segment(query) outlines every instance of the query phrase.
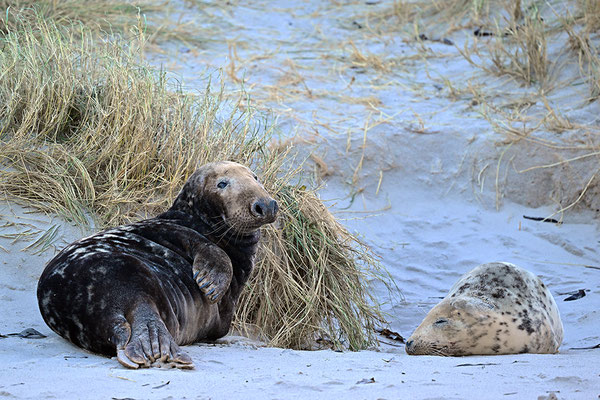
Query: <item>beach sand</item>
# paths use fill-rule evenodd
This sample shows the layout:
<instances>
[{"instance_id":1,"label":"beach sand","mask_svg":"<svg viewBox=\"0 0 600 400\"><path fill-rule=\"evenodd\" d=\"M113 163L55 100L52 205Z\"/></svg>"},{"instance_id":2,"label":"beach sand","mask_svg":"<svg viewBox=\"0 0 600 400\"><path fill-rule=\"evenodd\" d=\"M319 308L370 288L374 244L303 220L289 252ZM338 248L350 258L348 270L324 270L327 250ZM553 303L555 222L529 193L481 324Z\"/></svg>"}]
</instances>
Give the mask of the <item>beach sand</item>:
<instances>
[{"instance_id":1,"label":"beach sand","mask_svg":"<svg viewBox=\"0 0 600 400\"><path fill-rule=\"evenodd\" d=\"M256 108L273 111L281 143L294 143L301 156L309 158L305 168L323 184L320 196L345 226L373 248L399 289L390 294L379 281L371 285L388 316L389 328L407 338L462 274L485 262L509 261L538 274L557 300L566 333L559 354L453 357L407 356L402 343L383 337L378 349L355 352L301 351L268 347L245 337L228 336L214 344L200 344L184 347L195 362L196 370L126 370L117 361L83 351L60 338L45 325L39 313L35 293L38 278L46 263L64 244L88 234L56 217L37 214L6 199L0 206L0 334L5 335L33 328L48 337L38 339L13 336L0 338L0 398L159 399L398 399L547 398L553 393L560 399L588 399L600 396L600 349L591 347L600 344L600 260L596 213L589 207L576 207L552 218L562 218L562 224L533 221L523 216L548 217L557 209L551 199L556 182L568 176L548 169L521 175L516 171L557 160L556 154L522 144L508 145L468 96L454 100L440 83L442 75L459 87L488 78L497 87L520 90L515 82L482 75L457 54L457 48L440 42L410 42L398 33L381 31L381 25L369 24L364 12L386 7L382 2L369 7L362 2L255 2L249 7L235 3L227 7L208 6L201 11L181 6L183 20L202 27L205 20L219 27L202 47L170 42L149 50L148 62L161 65L183 80L188 90L203 90L209 76L217 80L222 69L227 90L238 90L241 79ZM596 123L594 107L564 107L566 116L583 124ZM26 247L50 229L57 232L51 246ZM460 30L449 37L459 48L468 35ZM581 289L586 296L574 301L563 301ZM421 46L427 46L433 56L424 58ZM354 49L374 58L361 58ZM584 182L587 176L582 172L577 177Z\"/></svg>"}]
</instances>

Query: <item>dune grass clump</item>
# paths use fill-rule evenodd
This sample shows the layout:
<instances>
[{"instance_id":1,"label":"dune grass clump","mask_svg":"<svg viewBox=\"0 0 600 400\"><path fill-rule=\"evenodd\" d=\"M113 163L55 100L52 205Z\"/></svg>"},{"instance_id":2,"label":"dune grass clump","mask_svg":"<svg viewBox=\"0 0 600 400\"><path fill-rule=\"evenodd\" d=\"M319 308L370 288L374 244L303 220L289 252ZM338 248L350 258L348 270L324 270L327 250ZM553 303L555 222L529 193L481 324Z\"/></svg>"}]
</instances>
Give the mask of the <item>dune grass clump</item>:
<instances>
[{"instance_id":1,"label":"dune grass clump","mask_svg":"<svg viewBox=\"0 0 600 400\"><path fill-rule=\"evenodd\" d=\"M600 3L596 0L578 0L577 3L582 22L587 32L595 32L600 30Z\"/></svg>"},{"instance_id":2,"label":"dune grass clump","mask_svg":"<svg viewBox=\"0 0 600 400\"><path fill-rule=\"evenodd\" d=\"M249 165L259 173L266 187L280 203L282 216L276 225L265 228L256 268L247 292L243 294L235 324L242 331L256 326L271 344L284 347L310 348L313 341L324 337L340 347L356 350L375 344L372 327L382 320L381 312L369 293L367 279L381 276L369 250L337 223L312 190L297 186L301 175L300 168L286 170L287 154L270 150L271 125L262 122L242 100L238 103L223 103L219 93L211 94L209 90L199 96L185 93L164 74L139 64L141 44L137 42L121 43L113 37L103 42L82 27L59 27L41 18L32 23L23 21L6 32L0 41L0 191L19 201L42 211L58 213L84 226L94 219L97 228L119 224L163 211L169 206L187 178L199 165L216 160L231 160Z\"/></svg>"},{"instance_id":3,"label":"dune grass clump","mask_svg":"<svg viewBox=\"0 0 600 400\"><path fill-rule=\"evenodd\" d=\"M510 75L528 84L538 83L542 87L547 77L549 60L547 54L547 43L543 19L537 14L524 17L521 22L515 18L507 21L508 28L505 32L497 28L494 40L489 49L491 61L495 67L494 71L500 75Z\"/></svg>"},{"instance_id":4,"label":"dune grass clump","mask_svg":"<svg viewBox=\"0 0 600 400\"><path fill-rule=\"evenodd\" d=\"M412 1L395 1L392 9L394 14L402 23L411 22L422 18L426 19L433 18L439 23L447 23L452 31L460 26L469 25L475 23L485 16L489 10L489 0L456 0L434 1Z\"/></svg>"},{"instance_id":5,"label":"dune grass clump","mask_svg":"<svg viewBox=\"0 0 600 400\"><path fill-rule=\"evenodd\" d=\"M313 192L297 187L287 186L278 192L278 198L285 204L280 221L281 228L266 231L266 241L261 250L259 263L248 289L243 294L241 304L237 311L238 320L254 322L244 328L258 330L259 335L270 338L275 345L300 349L313 349L316 343L317 347L348 348L355 350L363 349L373 345L375 325L384 321L383 317L374 306L375 300L364 284L365 279L381 279L383 272L365 246L338 223ZM366 267L368 274L356 267L357 262Z\"/></svg>"},{"instance_id":6,"label":"dune grass clump","mask_svg":"<svg viewBox=\"0 0 600 400\"><path fill-rule=\"evenodd\" d=\"M464 48L459 50L461 55L471 64L491 74L500 76L505 75L511 76L520 81L530 85L536 84L542 87L547 83L550 63L548 52L546 26L537 9L528 9L528 13L522 12L521 1L509 1L489 16L494 27L489 32L484 29L479 29L480 34L491 37L490 39L476 40L470 49L465 43Z\"/></svg>"},{"instance_id":7,"label":"dune grass clump","mask_svg":"<svg viewBox=\"0 0 600 400\"><path fill-rule=\"evenodd\" d=\"M589 6L581 10L580 18L565 18L561 20L561 27L567 34L569 38L569 47L577 57L580 71L582 76L590 86L590 101L594 101L600 97L600 55L597 47L590 36L595 31L600 29L600 4L596 4L595 8L590 3ZM581 29L573 20L578 21L584 26ZM593 22L596 18L598 26ZM585 6L588 2L582 2Z\"/></svg>"},{"instance_id":8,"label":"dune grass clump","mask_svg":"<svg viewBox=\"0 0 600 400\"><path fill-rule=\"evenodd\" d=\"M136 64L139 49L133 43L124 48L111 41L94 40L88 31L67 32L41 20L34 28L25 24L22 30L8 33L2 40L0 98L4 105L0 112L0 138L3 142L0 161L11 168L3 172L0 187L11 194L27 200L36 207L55 210L79 223L84 223L86 213L95 216L99 226L114 225L127 220L141 212L153 212L164 207L199 163L221 158L231 158L247 163L251 162L257 149L265 144L266 136L258 131L246 132L252 129L245 115L233 113L220 123L215 117L220 110L220 99L209 94L199 100L182 92L171 92L165 75ZM246 128L235 130L241 124Z\"/></svg>"},{"instance_id":9,"label":"dune grass clump","mask_svg":"<svg viewBox=\"0 0 600 400\"><path fill-rule=\"evenodd\" d=\"M173 40L185 43L201 44L209 40L215 28L214 24L202 26L190 21L183 22L180 15L187 11L171 0L33 0L0 0L0 10L4 11L0 19L0 34L15 30L26 20L34 24L36 20L40 18L60 25L81 24L89 30L98 34L111 35L120 35L134 38L143 32L146 42L150 43ZM193 2L185 2L184 6L199 8L201 3Z\"/></svg>"},{"instance_id":10,"label":"dune grass clump","mask_svg":"<svg viewBox=\"0 0 600 400\"><path fill-rule=\"evenodd\" d=\"M405 31L417 38L422 34L428 37L439 37L467 27L477 26L488 14L493 3L487 0L397 0L389 6L375 12L367 12L356 16L357 20L365 17L367 23L377 26L385 32Z\"/></svg>"},{"instance_id":11,"label":"dune grass clump","mask_svg":"<svg viewBox=\"0 0 600 400\"><path fill-rule=\"evenodd\" d=\"M467 29L475 31L474 37L482 36L489 39L476 40L471 49L465 45L460 53L473 65L495 75L510 75L529 84L544 82L547 76L549 62L547 54L546 31L547 27L540 15L535 2L524 4L519 0L504 0L496 2L485 0L452 0L448 1L396 1L391 9L387 9L382 14L370 17L376 21L391 20L408 30L414 39L423 37L430 38L437 38L455 31Z\"/></svg>"},{"instance_id":12,"label":"dune grass clump","mask_svg":"<svg viewBox=\"0 0 600 400\"><path fill-rule=\"evenodd\" d=\"M95 1L85 0L0 0L0 9L4 11L0 23L0 32L14 31L24 19L34 21L39 18L51 20L60 25L74 23L80 23L93 30L98 30L107 32L112 30L123 31L136 24L137 17L142 13L160 11L162 7L156 0L140 0L136 1L104 0Z\"/></svg>"}]
</instances>

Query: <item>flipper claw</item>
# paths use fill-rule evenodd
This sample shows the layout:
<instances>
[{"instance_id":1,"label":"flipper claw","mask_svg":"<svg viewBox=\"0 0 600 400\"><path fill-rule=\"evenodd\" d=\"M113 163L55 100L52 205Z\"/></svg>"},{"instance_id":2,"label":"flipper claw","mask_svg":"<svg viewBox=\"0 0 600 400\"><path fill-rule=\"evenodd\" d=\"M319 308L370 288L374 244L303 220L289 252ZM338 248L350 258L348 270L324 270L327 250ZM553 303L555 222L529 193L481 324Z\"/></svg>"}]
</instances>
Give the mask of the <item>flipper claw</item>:
<instances>
[{"instance_id":1,"label":"flipper claw","mask_svg":"<svg viewBox=\"0 0 600 400\"><path fill-rule=\"evenodd\" d=\"M203 289L207 287L211 284L210 280L209 282L206 282L198 288Z\"/></svg>"}]
</instances>

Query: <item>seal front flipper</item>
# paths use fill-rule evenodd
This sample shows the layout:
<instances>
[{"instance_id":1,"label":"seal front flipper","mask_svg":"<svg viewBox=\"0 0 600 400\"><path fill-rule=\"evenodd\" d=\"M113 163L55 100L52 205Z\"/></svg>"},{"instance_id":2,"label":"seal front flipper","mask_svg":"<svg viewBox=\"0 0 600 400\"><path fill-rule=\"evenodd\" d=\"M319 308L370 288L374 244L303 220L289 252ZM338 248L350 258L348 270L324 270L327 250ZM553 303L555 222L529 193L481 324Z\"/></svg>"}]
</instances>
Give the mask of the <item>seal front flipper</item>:
<instances>
[{"instance_id":1,"label":"seal front flipper","mask_svg":"<svg viewBox=\"0 0 600 400\"><path fill-rule=\"evenodd\" d=\"M215 303L219 301L226 292L230 285L233 273L233 269L231 261L228 255L222 249L215 245L207 244L197 252L192 269L193 277L206 298L211 303Z\"/></svg>"}]
</instances>

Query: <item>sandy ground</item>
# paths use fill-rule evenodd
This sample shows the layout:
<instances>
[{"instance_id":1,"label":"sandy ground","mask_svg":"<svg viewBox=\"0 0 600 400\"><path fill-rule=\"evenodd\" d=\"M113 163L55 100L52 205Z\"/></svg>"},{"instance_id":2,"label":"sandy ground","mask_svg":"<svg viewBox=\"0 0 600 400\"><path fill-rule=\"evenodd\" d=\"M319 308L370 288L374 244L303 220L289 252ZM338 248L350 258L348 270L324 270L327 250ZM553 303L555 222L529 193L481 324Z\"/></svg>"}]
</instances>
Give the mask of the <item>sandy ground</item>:
<instances>
[{"instance_id":1,"label":"sandy ground","mask_svg":"<svg viewBox=\"0 0 600 400\"><path fill-rule=\"evenodd\" d=\"M35 296L37 280L47 260L65 244L85 234L54 217L33 214L9 201L0 205L0 334L7 335L32 327L48 337L39 339L10 336L0 339L0 398L100 398L289 399L300 398L395 399L536 398L554 393L560 399L588 399L600 396L600 349L580 349L600 344L600 259L596 218L590 209L567 212L561 225L531 221L522 216L546 217L555 211L542 175L523 178L514 171L527 167L528 157L544 163L539 153L512 157L516 167L500 163L504 148L495 145L501 138L468 99L452 100L434 78L444 75L460 85L477 72L456 54L456 48L439 42L425 43L436 56L422 58L419 46L367 22L364 12L386 8L383 2L369 7L360 1L334 5L333 1L275 2L185 10L181 19L199 27L211 27L211 40L199 47L177 43L165 44L148 55L150 63L161 65L183 78L188 90L203 90L207 77L217 78L222 68L228 89L239 88L241 79L259 109L272 109L283 141L293 140L301 154L325 161L314 173L323 179L322 197L348 228L363 238L381 258L400 290L391 295L376 281L372 286L389 317L389 328L407 337L463 273L484 262L510 261L539 275L556 298L565 328L565 338L559 354L448 358L406 356L403 346L383 337L379 350L340 353L331 351L305 352L266 347L249 339L231 336L215 344L201 344L185 347L197 365L194 371L153 370L127 371L115 361L82 351L53 334L40 317ZM564 111L582 123L595 123L594 109L573 107ZM52 246L25 248L52 227L58 227ZM571 302L563 300L583 288L587 296ZM464 32L457 32L450 38L458 43L466 38ZM504 184L511 187L498 193L496 189ZM496 169L503 171L498 181L495 175Z\"/></svg>"}]
</instances>

